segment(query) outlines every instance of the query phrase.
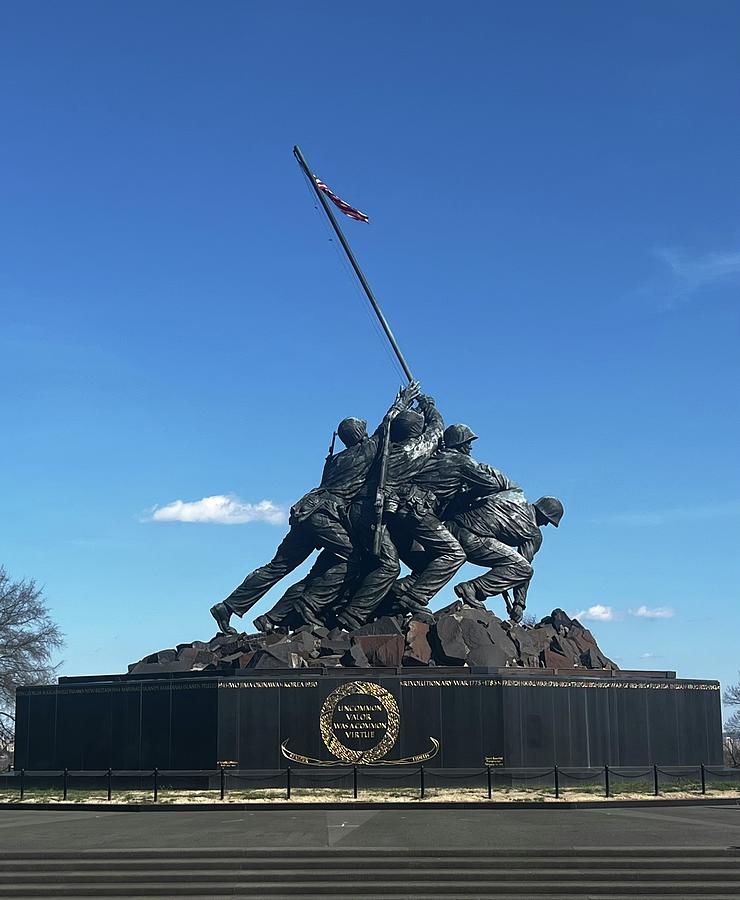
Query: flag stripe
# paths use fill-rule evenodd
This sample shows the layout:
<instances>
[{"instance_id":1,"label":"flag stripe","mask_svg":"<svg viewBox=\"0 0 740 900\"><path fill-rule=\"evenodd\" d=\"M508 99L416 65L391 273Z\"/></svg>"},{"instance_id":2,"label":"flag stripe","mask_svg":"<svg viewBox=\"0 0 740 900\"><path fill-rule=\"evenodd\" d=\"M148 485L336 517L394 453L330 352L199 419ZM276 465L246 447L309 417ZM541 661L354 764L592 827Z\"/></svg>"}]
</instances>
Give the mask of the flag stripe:
<instances>
[{"instance_id":1,"label":"flag stripe","mask_svg":"<svg viewBox=\"0 0 740 900\"><path fill-rule=\"evenodd\" d=\"M369 217L343 200L331 191L326 184L316 177L315 179L317 187L346 215L358 221L369 222Z\"/></svg>"}]
</instances>

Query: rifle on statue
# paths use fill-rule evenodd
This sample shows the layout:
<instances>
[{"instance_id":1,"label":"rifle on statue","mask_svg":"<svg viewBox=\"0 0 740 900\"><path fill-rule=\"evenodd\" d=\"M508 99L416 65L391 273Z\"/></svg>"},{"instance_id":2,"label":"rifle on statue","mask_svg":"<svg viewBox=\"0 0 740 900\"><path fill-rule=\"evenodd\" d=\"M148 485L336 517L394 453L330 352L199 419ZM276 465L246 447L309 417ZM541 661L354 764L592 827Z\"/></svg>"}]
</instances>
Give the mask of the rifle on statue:
<instances>
[{"instance_id":1,"label":"rifle on statue","mask_svg":"<svg viewBox=\"0 0 740 900\"><path fill-rule=\"evenodd\" d=\"M328 462L333 458L335 450L335 444L337 436L337 431L333 431L332 437L327 456L325 461Z\"/></svg>"},{"instance_id":2,"label":"rifle on statue","mask_svg":"<svg viewBox=\"0 0 740 900\"><path fill-rule=\"evenodd\" d=\"M373 554L378 558L381 549L383 521L385 506L385 490L387 477L388 459L390 440L390 433L391 417L387 416L383 423L383 429L378 480L375 499L375 520L373 526Z\"/></svg>"}]
</instances>

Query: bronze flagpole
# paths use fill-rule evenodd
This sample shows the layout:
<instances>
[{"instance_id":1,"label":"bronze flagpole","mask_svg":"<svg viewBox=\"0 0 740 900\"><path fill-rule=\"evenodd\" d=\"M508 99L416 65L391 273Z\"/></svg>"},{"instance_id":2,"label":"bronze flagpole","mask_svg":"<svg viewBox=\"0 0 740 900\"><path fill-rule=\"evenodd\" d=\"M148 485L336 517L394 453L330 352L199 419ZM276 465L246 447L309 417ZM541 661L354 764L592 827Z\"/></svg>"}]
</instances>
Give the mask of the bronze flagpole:
<instances>
[{"instance_id":1,"label":"bronze flagpole","mask_svg":"<svg viewBox=\"0 0 740 900\"><path fill-rule=\"evenodd\" d=\"M294 154L301 168L306 175L327 216L372 307L391 346L409 382L414 381L413 376L388 323L354 255L323 192L318 188L317 181L297 144L293 149Z\"/></svg>"}]
</instances>

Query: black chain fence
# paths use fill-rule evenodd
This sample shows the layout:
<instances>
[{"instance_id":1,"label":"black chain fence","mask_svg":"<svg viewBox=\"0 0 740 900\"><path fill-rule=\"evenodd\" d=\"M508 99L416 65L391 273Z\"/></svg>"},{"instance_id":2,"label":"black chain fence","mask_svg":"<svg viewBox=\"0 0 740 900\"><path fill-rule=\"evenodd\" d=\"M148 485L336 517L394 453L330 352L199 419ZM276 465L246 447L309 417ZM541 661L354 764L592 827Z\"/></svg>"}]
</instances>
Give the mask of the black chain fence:
<instances>
[{"instance_id":1,"label":"black chain fence","mask_svg":"<svg viewBox=\"0 0 740 900\"><path fill-rule=\"evenodd\" d=\"M429 768L422 765L368 765L346 766L339 764L325 767L296 766L270 770L247 770L223 765L211 770L63 770L43 771L17 770L0 773L0 800L15 802L66 801L106 801L128 802L190 800L194 802L233 799L326 798L328 794L357 797L364 791L386 799L437 796L453 799L495 799L523 793L567 798L568 794L616 797L623 795L701 795L722 792L740 797L740 768L699 766L585 767L515 768L487 766L476 769Z\"/></svg>"}]
</instances>

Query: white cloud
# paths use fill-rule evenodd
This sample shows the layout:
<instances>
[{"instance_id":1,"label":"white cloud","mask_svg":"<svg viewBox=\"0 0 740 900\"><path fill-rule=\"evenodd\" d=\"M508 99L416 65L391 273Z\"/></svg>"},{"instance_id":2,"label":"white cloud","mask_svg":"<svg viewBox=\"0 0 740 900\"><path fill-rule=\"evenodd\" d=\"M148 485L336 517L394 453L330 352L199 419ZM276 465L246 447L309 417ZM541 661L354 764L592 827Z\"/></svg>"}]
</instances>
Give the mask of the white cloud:
<instances>
[{"instance_id":1,"label":"white cloud","mask_svg":"<svg viewBox=\"0 0 740 900\"><path fill-rule=\"evenodd\" d=\"M256 503L243 502L237 496L221 495L214 495L194 501L177 500L163 506L154 507L147 519L156 522L175 522L233 524L241 524L251 522L264 522L275 525L284 523L287 519L286 510L270 500L262 500Z\"/></svg>"},{"instance_id":2,"label":"white cloud","mask_svg":"<svg viewBox=\"0 0 740 900\"><path fill-rule=\"evenodd\" d=\"M681 253L673 248L662 248L655 252L656 257L667 267L671 280L669 291L672 300L684 299L704 287L729 279L737 279L740 275L740 251L720 252L711 252L707 254L691 256Z\"/></svg>"},{"instance_id":3,"label":"white cloud","mask_svg":"<svg viewBox=\"0 0 740 900\"><path fill-rule=\"evenodd\" d=\"M636 617L654 619L659 619L672 618L674 614L674 610L669 607L655 607L651 608L641 604L637 609L630 610L630 614Z\"/></svg>"},{"instance_id":4,"label":"white cloud","mask_svg":"<svg viewBox=\"0 0 740 900\"><path fill-rule=\"evenodd\" d=\"M649 659L656 658L656 655L652 652L648 651L640 654L640 659Z\"/></svg>"},{"instance_id":5,"label":"white cloud","mask_svg":"<svg viewBox=\"0 0 740 900\"><path fill-rule=\"evenodd\" d=\"M715 251L702 254L691 254L673 247L662 247L653 250L653 255L661 267L651 279L627 295L633 302L638 301L642 304L659 302L664 308L669 309L686 302L702 292L713 287L740 282L740 250L734 248L726 251Z\"/></svg>"},{"instance_id":6,"label":"white cloud","mask_svg":"<svg viewBox=\"0 0 740 900\"><path fill-rule=\"evenodd\" d=\"M616 617L615 612L611 606L597 604L585 610L581 610L572 617L580 620L607 621L613 621Z\"/></svg>"}]
</instances>

